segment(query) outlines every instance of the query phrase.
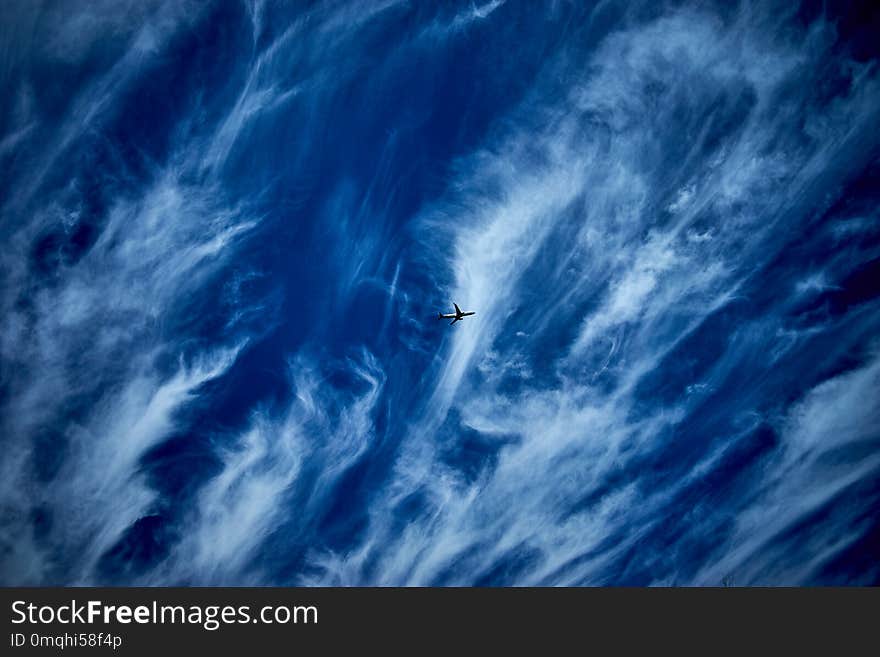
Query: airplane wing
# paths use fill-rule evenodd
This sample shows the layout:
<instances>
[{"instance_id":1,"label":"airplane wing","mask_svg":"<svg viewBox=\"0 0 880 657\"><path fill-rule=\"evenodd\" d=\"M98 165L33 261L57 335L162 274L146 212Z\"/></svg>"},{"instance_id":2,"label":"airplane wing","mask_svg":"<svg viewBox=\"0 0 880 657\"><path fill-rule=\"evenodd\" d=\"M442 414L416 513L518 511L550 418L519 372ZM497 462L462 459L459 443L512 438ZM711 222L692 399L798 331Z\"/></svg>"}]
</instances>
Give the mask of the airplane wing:
<instances>
[{"instance_id":1,"label":"airplane wing","mask_svg":"<svg viewBox=\"0 0 880 657\"><path fill-rule=\"evenodd\" d=\"M459 319L458 317L457 317L455 318L450 322L450 326L460 320Z\"/></svg>"},{"instance_id":2,"label":"airplane wing","mask_svg":"<svg viewBox=\"0 0 880 657\"><path fill-rule=\"evenodd\" d=\"M460 309L457 305L458 304L453 303L454 306L457 314L461 314L462 311Z\"/></svg>"}]
</instances>

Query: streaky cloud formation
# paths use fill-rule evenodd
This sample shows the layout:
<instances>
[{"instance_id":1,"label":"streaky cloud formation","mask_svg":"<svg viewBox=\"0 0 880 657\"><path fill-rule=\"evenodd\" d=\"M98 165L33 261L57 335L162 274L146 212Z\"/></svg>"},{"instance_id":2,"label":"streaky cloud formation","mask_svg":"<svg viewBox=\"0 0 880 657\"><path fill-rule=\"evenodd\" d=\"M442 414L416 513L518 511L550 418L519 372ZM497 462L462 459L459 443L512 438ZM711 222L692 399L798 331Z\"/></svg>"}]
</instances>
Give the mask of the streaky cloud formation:
<instances>
[{"instance_id":1,"label":"streaky cloud formation","mask_svg":"<svg viewBox=\"0 0 880 657\"><path fill-rule=\"evenodd\" d=\"M864 8L780 3L484 3L326 2L309 7L255 1L238 3L14 4L2 29L4 102L0 116L0 228L6 247L0 256L0 581L8 585L720 585L876 585L880 462L880 287L878 214L880 79ZM452 327L435 319L454 302L477 313Z\"/></svg>"}]
</instances>

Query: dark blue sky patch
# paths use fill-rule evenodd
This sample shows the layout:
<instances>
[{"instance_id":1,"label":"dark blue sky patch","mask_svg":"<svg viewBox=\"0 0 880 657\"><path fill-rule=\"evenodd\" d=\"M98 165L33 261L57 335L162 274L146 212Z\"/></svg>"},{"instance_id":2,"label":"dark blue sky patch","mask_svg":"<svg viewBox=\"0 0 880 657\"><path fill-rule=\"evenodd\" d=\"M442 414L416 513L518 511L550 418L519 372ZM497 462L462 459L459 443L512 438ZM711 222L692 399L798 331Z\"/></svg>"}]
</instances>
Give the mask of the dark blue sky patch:
<instances>
[{"instance_id":1,"label":"dark blue sky patch","mask_svg":"<svg viewBox=\"0 0 880 657\"><path fill-rule=\"evenodd\" d=\"M169 552L171 544L175 542L174 530L161 515L149 515L138 519L114 547L103 555L98 565L99 577L106 583L124 582L144 573L147 569L157 566Z\"/></svg>"},{"instance_id":2,"label":"dark blue sky patch","mask_svg":"<svg viewBox=\"0 0 880 657\"><path fill-rule=\"evenodd\" d=\"M440 461L460 474L466 484L472 484L491 471L496 465L501 452L507 444L517 442L515 437L504 438L483 435L469 427L460 424L455 427L454 423L449 425L448 433L441 444L440 455ZM450 420L455 416L451 415Z\"/></svg>"}]
</instances>

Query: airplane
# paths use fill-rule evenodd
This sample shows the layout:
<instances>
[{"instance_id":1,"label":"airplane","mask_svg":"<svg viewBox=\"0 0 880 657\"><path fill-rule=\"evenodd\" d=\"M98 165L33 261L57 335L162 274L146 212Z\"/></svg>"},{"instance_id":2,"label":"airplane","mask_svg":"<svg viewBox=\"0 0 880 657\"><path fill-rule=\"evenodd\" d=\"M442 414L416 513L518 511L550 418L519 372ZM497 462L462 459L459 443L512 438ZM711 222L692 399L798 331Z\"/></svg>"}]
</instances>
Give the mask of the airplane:
<instances>
[{"instance_id":1,"label":"airplane","mask_svg":"<svg viewBox=\"0 0 880 657\"><path fill-rule=\"evenodd\" d=\"M449 324L451 325L467 316L475 315L475 312L464 312L456 305L458 304L453 303L456 312L453 314L446 314L438 313L438 319L450 319L454 320Z\"/></svg>"}]
</instances>

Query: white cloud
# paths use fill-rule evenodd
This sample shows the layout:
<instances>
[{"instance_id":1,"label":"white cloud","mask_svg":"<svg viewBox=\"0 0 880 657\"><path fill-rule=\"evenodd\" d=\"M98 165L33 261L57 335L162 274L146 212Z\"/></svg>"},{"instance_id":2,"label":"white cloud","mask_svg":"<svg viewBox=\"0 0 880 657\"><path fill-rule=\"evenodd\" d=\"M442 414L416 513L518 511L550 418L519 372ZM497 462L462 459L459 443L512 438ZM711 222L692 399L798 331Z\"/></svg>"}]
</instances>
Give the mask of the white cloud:
<instances>
[{"instance_id":1,"label":"white cloud","mask_svg":"<svg viewBox=\"0 0 880 657\"><path fill-rule=\"evenodd\" d=\"M430 584L446 573L445 583L471 583L517 551L535 554L535 560L513 576L516 583L602 583L603 568L660 524L673 501L694 479L685 478L658 490L644 490L636 463L672 446L664 444L704 396L713 394L737 368L742 355L731 349L675 402L646 410L637 394L665 357L717 310L739 296L744 279L781 249L792 226L778 226L806 196L823 163L844 156L851 118L863 126L874 106L866 85L823 123L824 139L802 149L791 115L815 110L796 103L778 105L780 89L800 77L811 56L798 45L774 38L774 27L745 12L729 26L702 13L683 11L610 35L598 49L567 97L548 103L539 85L478 152L459 162L447 195L421 219L435 244L450 235L447 265L453 281L443 296L478 312L449 335L432 394L407 436L391 484L371 511L370 535L356 551L320 557L325 576L310 581L337 583ZM440 457L443 434L460 430L444 425L453 409L463 426L497 442L493 461L474 482ZM688 140L673 158L664 152L670 121L699 127L712 103L737 121L709 152L707 131L681 135ZM552 379L521 377L516 393L500 391L498 373L549 361ZM568 344L537 347L508 339L513 335L538 340L550 326L581 325ZM393 520L397 504L417 492L427 507L400 532ZM622 470L636 479L612 486L581 511L571 512L578 501L606 485ZM817 502L867 470L831 479ZM721 454L710 451L693 476L711 471ZM691 577L668 571L654 575L662 582ZM719 581L724 572L701 573L697 581ZM828 420L835 426L844 410L837 403ZM802 479L781 498L787 500L808 483ZM553 262L536 260L550 243ZM564 58L547 66L548 74L568 63ZM870 426L862 414L852 426Z\"/></svg>"},{"instance_id":2,"label":"white cloud","mask_svg":"<svg viewBox=\"0 0 880 657\"><path fill-rule=\"evenodd\" d=\"M727 23L695 10L675 12L610 34L585 62L579 49L553 54L520 105L492 127L480 148L456 162L447 191L414 221L418 254L386 259L389 229L370 188L365 201L347 180L335 184L327 210L340 307L364 281L387 291L386 328L394 302L407 312L417 306L404 275L410 256L437 277L444 299L478 312L451 330L421 380L427 401L407 410L389 481L369 502L367 527L356 545L311 550L307 583L470 584L516 554L533 558L510 576L515 583L600 584L608 566L661 525L677 495L719 465L725 449L707 447L688 476L652 489L639 466L669 449L696 407L726 384L752 350L772 364L805 334L768 316L733 333L707 370L680 385L685 391L647 409L641 396L665 359L716 311L744 294L744 283L803 227L800 209L818 207L811 188L818 175L831 187L847 177L844 162L868 158L878 106L874 74L865 72L831 108L817 108L781 93L800 81L827 44L826 29L807 34L812 49L786 39L758 13L744 11ZM54 275L37 281L29 255L47 231L74 231L84 218L78 179L41 197L43 184L120 109L127 87L156 60L185 20L168 4L135 30L87 8L52 42L56 57L76 62L100 39L113 37L121 55L72 99L65 119L33 157L33 176L3 206L4 220L31 204L35 210L7 231L9 248L0 255L0 352L13 377L0 429L11 439L0 472L2 498L9 509L0 528L6 582L93 583L97 561L156 500L138 465L149 450L186 426L186 413L208 383L227 374L252 335L240 319L261 313L262 302L245 306L239 287L256 273L237 270L226 288L228 344L212 347L174 342L165 323L195 302L260 226L257 198L237 199L222 176L249 138L295 104L317 115L322 100L358 72L356 36L402 2L318 6L267 43L266 7L248 2L253 51L212 124L197 109L182 119L167 161L148 165L148 182L115 196L96 240L75 257L48 264ZM357 381L358 394L346 393L328 379L329 364L306 348L290 357L291 398L282 411L257 406L244 429L214 433L219 467L183 513L187 532L143 583L276 583L255 559L286 521L296 540L319 524L340 481L376 442L376 418L396 368L364 349L341 367ZM714 583L733 569L747 580L801 581L857 533L817 548L809 561L786 570L772 564L772 539L782 530L878 466L873 456L848 471L823 466L822 454L866 440L876 422L877 360L867 366L818 386L777 426L784 445L725 543L718 545L697 575L657 567L656 581ZM500 16L498 0L467 9L393 46L395 64L410 51ZM34 448L46 426L64 426L55 443L66 452L57 473L43 482L32 476ZM42 121L25 89L13 132L0 143L0 156L34 142ZM465 473L443 453L464 431L478 433L487 451L475 473ZM41 504L56 511L51 541L36 541L25 514ZM730 411L742 425L731 445L762 421L745 402ZM824 270L792 283L803 295L825 287ZM414 496L424 507L401 523L399 505ZM868 226L864 218L837 227L841 239ZM314 144L292 142L290 160L304 158ZM422 356L431 350L410 334L400 340ZM65 576L54 570L56 548L69 556ZM378 158L376 180L394 145L393 135ZM86 31L84 45L71 43L69 29ZM681 126L679 140L669 139L668 125Z\"/></svg>"},{"instance_id":3,"label":"white cloud","mask_svg":"<svg viewBox=\"0 0 880 657\"><path fill-rule=\"evenodd\" d=\"M221 471L200 490L195 508L185 515L186 535L160 570L158 581L187 581L201 585L238 583L271 584L272 580L255 568L253 556L277 525L292 518L304 527L311 523L338 479L368 448L372 439L376 406L384 384L384 375L373 355L364 351L360 361L349 363L351 370L367 387L364 393L351 400L343 399L340 393L325 382L317 364L302 356L290 365L294 397L282 417L274 418L265 411L256 411L248 428L233 440L225 439L227 446L221 450ZM317 480L312 482L307 504L293 507L290 501L304 463L321 466ZM330 409L339 407L335 415Z\"/></svg>"},{"instance_id":4,"label":"white cloud","mask_svg":"<svg viewBox=\"0 0 880 657\"><path fill-rule=\"evenodd\" d=\"M729 573L735 573L739 584L772 585L810 581L810 577L827 559L860 537L865 527L851 526L829 527L825 533L835 538L824 550L816 550L811 560L801 561L786 554L786 545L774 548L771 542L796 523L829 503L840 493L880 469L880 454L873 454L845 468L835 467L825 458L838 451L876 438L875 430L880 420L880 410L870 401L880 396L880 357L876 356L862 368L826 381L813 388L787 415L778 425L782 449L766 467L762 486L756 500L737 517L734 533L724 546L721 559L705 566L695 579L699 583L715 583Z\"/></svg>"}]
</instances>

